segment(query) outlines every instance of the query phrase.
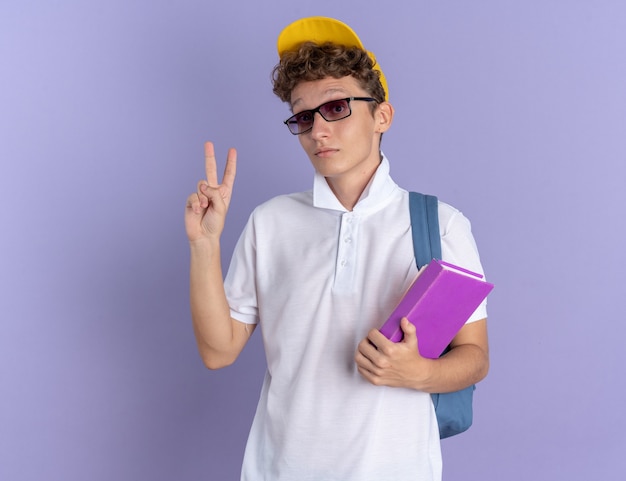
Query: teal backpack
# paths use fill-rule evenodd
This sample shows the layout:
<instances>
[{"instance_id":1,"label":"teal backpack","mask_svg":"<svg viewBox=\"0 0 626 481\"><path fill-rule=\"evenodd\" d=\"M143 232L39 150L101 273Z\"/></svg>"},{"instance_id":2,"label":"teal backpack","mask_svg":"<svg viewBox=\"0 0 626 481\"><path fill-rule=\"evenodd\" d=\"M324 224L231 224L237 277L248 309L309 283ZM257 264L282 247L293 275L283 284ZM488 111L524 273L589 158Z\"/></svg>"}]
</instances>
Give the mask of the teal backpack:
<instances>
[{"instance_id":1,"label":"teal backpack","mask_svg":"<svg viewBox=\"0 0 626 481\"><path fill-rule=\"evenodd\" d=\"M433 259L441 260L441 243L438 214L438 197L413 192L409 192L409 202L414 252L416 263L418 269L427 264ZM464 432L471 426L473 418L472 403L475 384L462 390L449 393L431 394L439 426L440 439L443 439ZM449 350L446 349L443 354Z\"/></svg>"}]
</instances>

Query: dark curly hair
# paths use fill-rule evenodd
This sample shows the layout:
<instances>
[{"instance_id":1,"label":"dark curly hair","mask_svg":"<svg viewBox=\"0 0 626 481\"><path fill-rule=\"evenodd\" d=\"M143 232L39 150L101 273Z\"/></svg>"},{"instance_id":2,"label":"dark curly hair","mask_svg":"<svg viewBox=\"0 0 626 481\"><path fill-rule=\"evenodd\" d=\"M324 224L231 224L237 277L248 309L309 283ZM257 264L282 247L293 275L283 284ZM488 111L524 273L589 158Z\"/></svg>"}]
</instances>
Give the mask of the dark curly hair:
<instances>
[{"instance_id":1,"label":"dark curly hair","mask_svg":"<svg viewBox=\"0 0 626 481\"><path fill-rule=\"evenodd\" d=\"M273 91L283 102L290 102L291 93L297 84L303 81L309 81L320 80L328 77L339 78L350 76L354 77L365 91L379 102L385 102L385 92L380 81L378 71L373 69L374 63L365 50L355 47L349 47L328 43L319 45L311 42L304 42L297 50L283 53L279 63L275 66L272 73Z\"/></svg>"}]
</instances>

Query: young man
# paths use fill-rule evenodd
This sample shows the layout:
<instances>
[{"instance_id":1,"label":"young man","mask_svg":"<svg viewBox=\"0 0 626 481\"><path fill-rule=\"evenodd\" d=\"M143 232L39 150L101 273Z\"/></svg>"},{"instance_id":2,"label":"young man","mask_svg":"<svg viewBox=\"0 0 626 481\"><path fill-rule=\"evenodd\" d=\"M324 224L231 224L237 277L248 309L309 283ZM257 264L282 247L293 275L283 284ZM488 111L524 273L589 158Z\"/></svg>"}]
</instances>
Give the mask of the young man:
<instances>
[{"instance_id":1,"label":"young man","mask_svg":"<svg viewBox=\"0 0 626 481\"><path fill-rule=\"evenodd\" d=\"M197 192L188 197L185 220L191 251L191 308L198 349L207 367L217 369L234 362L257 325L261 325L268 368L244 458L241 480L408 481L441 480L441 456L437 423L430 393L458 390L481 380L489 370L485 305L480 306L453 341L451 351L437 361L420 357L414 326L403 319L404 341L394 344L377 331L417 274L413 255L407 191L398 187L389 175L389 163L380 150L381 137L391 126L395 110L387 100L386 82L379 67L349 27L333 19L314 17L297 21L282 32L278 42L280 61L274 71L274 92L290 105L293 114L285 123L300 142L315 170L313 190L274 198L255 209L237 245L224 283L220 266L220 240L235 178L236 151L229 150L223 181L219 183L212 143L206 145L206 180L199 182ZM439 211L443 259L481 273L482 269L468 220L457 209L440 202Z\"/></svg>"}]
</instances>

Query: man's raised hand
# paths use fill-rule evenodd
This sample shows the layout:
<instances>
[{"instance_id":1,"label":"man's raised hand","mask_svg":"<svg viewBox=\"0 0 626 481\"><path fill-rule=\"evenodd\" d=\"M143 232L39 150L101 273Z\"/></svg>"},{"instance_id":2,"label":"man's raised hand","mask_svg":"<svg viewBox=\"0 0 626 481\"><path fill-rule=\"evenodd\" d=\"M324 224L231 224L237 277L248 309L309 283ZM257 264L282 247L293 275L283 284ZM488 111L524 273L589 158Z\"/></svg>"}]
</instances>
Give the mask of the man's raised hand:
<instances>
[{"instance_id":1,"label":"man's raised hand","mask_svg":"<svg viewBox=\"0 0 626 481\"><path fill-rule=\"evenodd\" d=\"M197 191L188 197L185 212L185 221L186 231L190 242L213 237L217 239L221 235L224 225L226 214L230 203L236 172L236 161L237 155L236 150L232 148L228 151L226 164L221 185L218 181L217 166L213 143L208 141L205 145L205 160L206 180L202 180L198 183Z\"/></svg>"}]
</instances>

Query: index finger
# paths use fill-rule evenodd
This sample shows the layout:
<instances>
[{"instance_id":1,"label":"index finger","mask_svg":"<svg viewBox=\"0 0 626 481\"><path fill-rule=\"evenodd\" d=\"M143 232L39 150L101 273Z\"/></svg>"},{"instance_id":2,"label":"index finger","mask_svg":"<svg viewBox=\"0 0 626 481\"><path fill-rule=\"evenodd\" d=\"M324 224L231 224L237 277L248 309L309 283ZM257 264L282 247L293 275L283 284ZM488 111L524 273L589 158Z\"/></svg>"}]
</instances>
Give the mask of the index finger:
<instances>
[{"instance_id":1,"label":"index finger","mask_svg":"<svg viewBox=\"0 0 626 481\"><path fill-rule=\"evenodd\" d=\"M380 350L388 345L391 341L384 336L378 329L373 329L368 332L367 338L372 345L378 350Z\"/></svg>"},{"instance_id":2,"label":"index finger","mask_svg":"<svg viewBox=\"0 0 626 481\"><path fill-rule=\"evenodd\" d=\"M218 187L217 170L215 155L214 146L212 142L206 142L204 152L205 150L205 165L206 179L210 187Z\"/></svg>"}]
</instances>

